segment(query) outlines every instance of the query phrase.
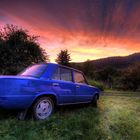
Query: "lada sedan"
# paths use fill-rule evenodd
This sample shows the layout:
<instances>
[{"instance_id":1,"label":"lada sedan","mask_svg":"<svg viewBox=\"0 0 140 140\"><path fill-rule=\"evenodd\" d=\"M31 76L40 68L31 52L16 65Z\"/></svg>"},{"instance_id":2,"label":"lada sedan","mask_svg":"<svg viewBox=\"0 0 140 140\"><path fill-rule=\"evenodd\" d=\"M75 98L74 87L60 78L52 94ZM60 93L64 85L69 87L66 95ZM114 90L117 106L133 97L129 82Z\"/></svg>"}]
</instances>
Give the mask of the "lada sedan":
<instances>
[{"instance_id":1,"label":"lada sedan","mask_svg":"<svg viewBox=\"0 0 140 140\"><path fill-rule=\"evenodd\" d=\"M56 106L72 104L90 103L90 102L96 105L100 95L100 91L97 87L91 86L88 83L84 75L81 71L68 67L56 64L50 63L44 63L42 64L36 64L29 67L22 72L16 76L0 76L0 108L9 109L27 110L27 109L31 108L34 119L41 120L47 119L53 112Z\"/></svg>"}]
</instances>

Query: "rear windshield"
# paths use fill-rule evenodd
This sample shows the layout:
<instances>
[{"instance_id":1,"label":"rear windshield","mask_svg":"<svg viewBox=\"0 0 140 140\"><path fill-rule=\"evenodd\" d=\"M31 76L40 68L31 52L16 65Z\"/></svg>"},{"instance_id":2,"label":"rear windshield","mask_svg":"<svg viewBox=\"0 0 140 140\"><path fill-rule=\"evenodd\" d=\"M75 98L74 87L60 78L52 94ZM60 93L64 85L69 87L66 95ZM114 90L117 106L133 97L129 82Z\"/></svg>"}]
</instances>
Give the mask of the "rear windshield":
<instances>
[{"instance_id":1,"label":"rear windshield","mask_svg":"<svg viewBox=\"0 0 140 140\"><path fill-rule=\"evenodd\" d=\"M41 64L37 65L34 65L26 69L18 75L27 76L36 77L40 77L46 69L47 67L47 65L45 64Z\"/></svg>"}]
</instances>

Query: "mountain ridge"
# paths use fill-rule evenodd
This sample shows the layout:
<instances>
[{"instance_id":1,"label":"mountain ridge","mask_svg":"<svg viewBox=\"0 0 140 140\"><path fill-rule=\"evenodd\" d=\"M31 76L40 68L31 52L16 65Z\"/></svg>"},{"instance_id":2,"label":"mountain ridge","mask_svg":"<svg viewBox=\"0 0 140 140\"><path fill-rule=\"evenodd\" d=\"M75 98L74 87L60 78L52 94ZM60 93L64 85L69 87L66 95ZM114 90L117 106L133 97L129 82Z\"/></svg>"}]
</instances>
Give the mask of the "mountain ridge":
<instances>
[{"instance_id":1,"label":"mountain ridge","mask_svg":"<svg viewBox=\"0 0 140 140\"><path fill-rule=\"evenodd\" d=\"M134 53L127 56L118 56L103 58L98 59L94 60L89 60L89 63L93 65L95 68L95 69L99 69L109 66L109 67L113 67L119 69L125 68L129 67L129 66L134 64L135 63L140 63L140 52L136 52L138 53ZM78 63L72 63L75 64L81 65L85 63L84 62L80 62Z\"/></svg>"}]
</instances>

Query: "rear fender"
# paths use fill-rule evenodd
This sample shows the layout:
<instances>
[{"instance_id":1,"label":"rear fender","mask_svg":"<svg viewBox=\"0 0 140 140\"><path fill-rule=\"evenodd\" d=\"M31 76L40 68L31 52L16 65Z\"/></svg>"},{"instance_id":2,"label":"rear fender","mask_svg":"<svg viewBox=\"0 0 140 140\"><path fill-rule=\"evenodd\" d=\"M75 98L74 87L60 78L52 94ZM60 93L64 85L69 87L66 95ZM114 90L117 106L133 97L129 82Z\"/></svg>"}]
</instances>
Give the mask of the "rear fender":
<instances>
[{"instance_id":1,"label":"rear fender","mask_svg":"<svg viewBox=\"0 0 140 140\"><path fill-rule=\"evenodd\" d=\"M37 99L43 96L51 96L55 97L55 102L57 106L58 102L58 98L56 94L52 92L46 92L48 93L44 92L41 92L43 93L38 93L34 98L29 107L31 107L36 100Z\"/></svg>"}]
</instances>

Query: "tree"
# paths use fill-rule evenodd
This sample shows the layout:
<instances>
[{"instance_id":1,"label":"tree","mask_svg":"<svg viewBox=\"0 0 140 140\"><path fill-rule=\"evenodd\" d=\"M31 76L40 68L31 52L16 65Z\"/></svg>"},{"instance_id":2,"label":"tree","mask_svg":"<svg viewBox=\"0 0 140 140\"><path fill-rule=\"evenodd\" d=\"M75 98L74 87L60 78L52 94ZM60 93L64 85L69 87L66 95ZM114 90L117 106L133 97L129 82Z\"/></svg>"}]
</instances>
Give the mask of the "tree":
<instances>
[{"instance_id":1,"label":"tree","mask_svg":"<svg viewBox=\"0 0 140 140\"><path fill-rule=\"evenodd\" d=\"M69 54L67 49L65 50L61 50L61 52L57 55L57 59L55 61L59 64L67 66L70 66L70 63L71 59L70 54Z\"/></svg>"},{"instance_id":2,"label":"tree","mask_svg":"<svg viewBox=\"0 0 140 140\"><path fill-rule=\"evenodd\" d=\"M44 50L40 47L37 41L37 37L36 36L32 36L28 34L28 31L13 25L6 25L0 32L0 73L3 74L16 74L23 69L28 66L35 63L44 62L48 61L48 56Z\"/></svg>"},{"instance_id":3,"label":"tree","mask_svg":"<svg viewBox=\"0 0 140 140\"><path fill-rule=\"evenodd\" d=\"M136 63L138 64L133 64L135 65L131 66L124 72L122 80L123 89L128 90L133 90L133 91L137 90L140 86L140 64Z\"/></svg>"},{"instance_id":4,"label":"tree","mask_svg":"<svg viewBox=\"0 0 140 140\"><path fill-rule=\"evenodd\" d=\"M93 78L94 76L94 68L92 62L89 61L91 60L88 60L84 62L83 65L83 71L86 76L90 78Z\"/></svg>"},{"instance_id":5,"label":"tree","mask_svg":"<svg viewBox=\"0 0 140 140\"><path fill-rule=\"evenodd\" d=\"M114 80L119 74L118 70L115 69L109 66L110 67L105 67L104 69L100 70L95 73L96 76L95 79L103 82L110 88L112 88L114 81Z\"/></svg>"}]
</instances>

